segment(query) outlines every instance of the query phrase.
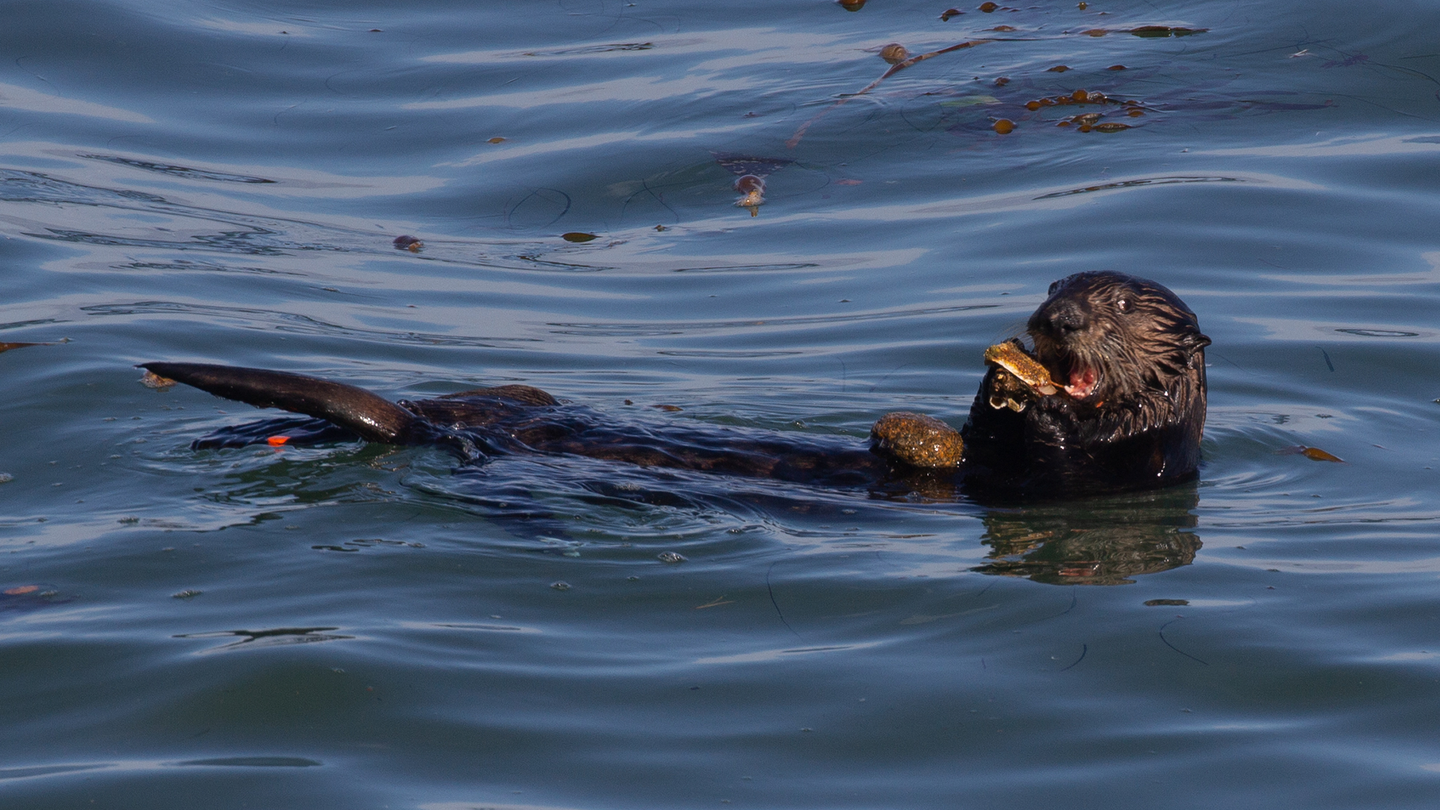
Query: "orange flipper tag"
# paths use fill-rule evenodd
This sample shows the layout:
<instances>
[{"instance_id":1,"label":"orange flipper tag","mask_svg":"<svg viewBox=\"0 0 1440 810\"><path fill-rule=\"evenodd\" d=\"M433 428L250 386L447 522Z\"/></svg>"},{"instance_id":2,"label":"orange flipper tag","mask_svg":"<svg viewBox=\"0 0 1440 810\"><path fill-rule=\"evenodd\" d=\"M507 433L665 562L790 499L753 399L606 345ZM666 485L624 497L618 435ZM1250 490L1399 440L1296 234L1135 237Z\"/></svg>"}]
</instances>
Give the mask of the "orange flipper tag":
<instances>
[{"instance_id":1,"label":"orange flipper tag","mask_svg":"<svg viewBox=\"0 0 1440 810\"><path fill-rule=\"evenodd\" d=\"M290 437L282 435L275 435L277 436L272 436L267 439L268 444L273 447L280 447L284 445L288 442Z\"/></svg>"}]
</instances>

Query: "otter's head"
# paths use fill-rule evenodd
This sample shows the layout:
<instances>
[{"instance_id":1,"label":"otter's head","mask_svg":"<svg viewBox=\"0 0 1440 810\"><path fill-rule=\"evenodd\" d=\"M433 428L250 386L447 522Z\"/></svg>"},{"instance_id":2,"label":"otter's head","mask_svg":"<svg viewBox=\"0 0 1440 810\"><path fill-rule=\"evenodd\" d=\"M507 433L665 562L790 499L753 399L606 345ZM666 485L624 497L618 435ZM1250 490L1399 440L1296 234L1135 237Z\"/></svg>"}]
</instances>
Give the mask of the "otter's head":
<instances>
[{"instance_id":1,"label":"otter's head","mask_svg":"<svg viewBox=\"0 0 1440 810\"><path fill-rule=\"evenodd\" d=\"M1027 322L1038 358L1075 399L1096 403L1124 401L1147 389L1169 391L1174 380L1192 369L1203 369L1203 348L1212 341L1200 332L1195 314L1171 291L1157 283L1114 272L1082 272L1052 283L1049 295Z\"/></svg>"}]
</instances>

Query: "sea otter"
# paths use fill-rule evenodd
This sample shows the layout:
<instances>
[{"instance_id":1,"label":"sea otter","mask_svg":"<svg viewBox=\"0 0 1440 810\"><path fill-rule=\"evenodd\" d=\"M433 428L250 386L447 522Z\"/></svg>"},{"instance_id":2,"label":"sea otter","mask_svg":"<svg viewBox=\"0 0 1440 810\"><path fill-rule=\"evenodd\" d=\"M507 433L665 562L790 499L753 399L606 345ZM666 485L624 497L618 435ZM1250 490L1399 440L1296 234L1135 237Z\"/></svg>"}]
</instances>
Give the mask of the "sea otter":
<instances>
[{"instance_id":1,"label":"sea otter","mask_svg":"<svg viewBox=\"0 0 1440 810\"><path fill-rule=\"evenodd\" d=\"M141 366L163 381L178 381L226 398L308 415L229 428L195 442L196 447L240 446L262 442L294 444L357 438L372 442L445 445L471 460L513 452L572 454L649 466L709 471L836 486L875 486L924 478L927 491L952 485L976 497L1063 497L1161 486L1195 476L1206 409L1204 348L1211 341L1200 332L1195 314L1173 293L1157 283L1114 272L1084 272L1057 281L1027 324L1033 355L1016 339L1009 352L1053 379L1038 384L1000 363L989 369L960 432L930 417L893 413L877 422L868 447L855 439L712 427L619 423L583 406L564 404L540 389L518 384L478 389L426 400L392 402L355 386L284 372L193 363L153 362Z\"/></svg>"}]
</instances>

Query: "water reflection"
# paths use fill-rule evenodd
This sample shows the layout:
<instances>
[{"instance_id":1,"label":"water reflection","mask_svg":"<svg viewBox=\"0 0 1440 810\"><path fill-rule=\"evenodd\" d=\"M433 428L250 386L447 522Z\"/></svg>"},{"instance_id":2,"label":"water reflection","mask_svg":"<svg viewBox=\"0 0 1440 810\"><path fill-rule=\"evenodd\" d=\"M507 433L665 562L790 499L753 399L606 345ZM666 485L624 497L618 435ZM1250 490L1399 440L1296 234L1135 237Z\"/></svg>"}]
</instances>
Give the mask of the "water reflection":
<instances>
[{"instance_id":1,"label":"water reflection","mask_svg":"<svg viewBox=\"0 0 1440 810\"><path fill-rule=\"evenodd\" d=\"M1033 505L1020 508L998 508L989 510L984 517L985 531L980 541L991 548L988 564L971 569L981 573L1030 578L1034 581L1055 584L1115 585L1133 583L1135 576L1169 570L1192 562L1203 543L1193 531L1198 522L1194 512L1199 500L1197 486L1194 482L1158 491L1068 503Z\"/></svg>"}]
</instances>

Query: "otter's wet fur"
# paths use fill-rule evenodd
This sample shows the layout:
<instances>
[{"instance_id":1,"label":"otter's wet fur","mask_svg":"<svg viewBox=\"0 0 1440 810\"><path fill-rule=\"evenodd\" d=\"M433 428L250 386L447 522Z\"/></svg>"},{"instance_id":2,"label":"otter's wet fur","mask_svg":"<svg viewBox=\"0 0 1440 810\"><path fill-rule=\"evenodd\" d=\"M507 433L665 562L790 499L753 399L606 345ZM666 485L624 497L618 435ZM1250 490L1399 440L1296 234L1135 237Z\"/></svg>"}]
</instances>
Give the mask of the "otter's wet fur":
<instances>
[{"instance_id":1,"label":"otter's wet fur","mask_svg":"<svg viewBox=\"0 0 1440 810\"><path fill-rule=\"evenodd\" d=\"M1067 390L1036 397L1021 413L989 404L1001 370L989 370L960 433L965 445L959 464L949 469L919 469L850 438L690 425L684 426L618 422L586 407L561 403L540 389L517 385L467 391L435 399L394 403L354 386L283 372L205 364L159 362L143 364L152 373L237 401L306 414L315 420L276 420L225 429L194 444L201 448L263 443L277 432L292 436L292 443L359 438L373 442L444 445L475 462L491 455L527 452L571 454L650 466L696 470L835 486L914 487L929 495L966 493L984 498L1061 497L1160 486L1194 477L1205 416L1204 337L1193 313L1170 291L1156 283L1113 272L1077 273L1056 283L1026 326L1037 358Z\"/></svg>"},{"instance_id":2,"label":"otter's wet fur","mask_svg":"<svg viewBox=\"0 0 1440 810\"><path fill-rule=\"evenodd\" d=\"M991 368L972 407L965 430L965 479L970 486L1011 492L1050 492L1067 495L1161 486L1195 476L1206 413L1206 379L1204 349L1212 341L1200 332L1197 318L1178 296L1158 283L1115 272L1084 272L1056 281L1026 325L1037 358L1066 391L1038 398L1022 412L990 407L988 393L1003 372Z\"/></svg>"}]
</instances>

